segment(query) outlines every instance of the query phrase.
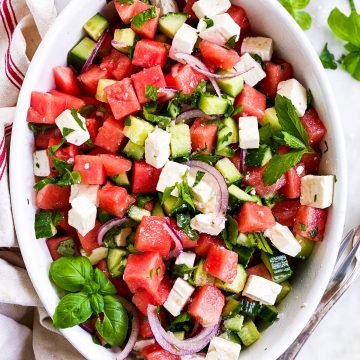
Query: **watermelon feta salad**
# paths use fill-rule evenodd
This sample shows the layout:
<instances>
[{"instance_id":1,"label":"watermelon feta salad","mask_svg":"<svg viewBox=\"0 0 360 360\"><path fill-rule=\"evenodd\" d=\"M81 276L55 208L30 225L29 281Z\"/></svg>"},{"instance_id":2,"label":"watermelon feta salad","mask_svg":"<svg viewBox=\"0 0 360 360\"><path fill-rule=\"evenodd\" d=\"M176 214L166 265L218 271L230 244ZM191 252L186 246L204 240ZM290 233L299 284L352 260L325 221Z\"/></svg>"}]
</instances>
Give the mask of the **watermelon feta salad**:
<instances>
[{"instance_id":1,"label":"watermelon feta salad","mask_svg":"<svg viewBox=\"0 0 360 360\"><path fill-rule=\"evenodd\" d=\"M27 122L35 137L34 167L37 213L35 219L36 238L45 239L51 256L50 276L55 285L65 291L52 318L55 328L66 328L79 325L92 334L94 342L101 346L122 348L116 359L126 359L134 355L150 360L171 359L220 359L237 360L242 347L248 347L260 338L260 333L278 319L278 306L291 290L291 277L297 270L297 264L310 256L315 243L323 241L328 209L332 203L334 175L318 175L321 153L319 146L327 130L313 106L310 91L294 78L291 64L275 56L273 39L253 34L245 9L226 0L165 1L115 0L118 19L111 23L98 12L84 26L85 36L68 52L68 64L52 69L56 88L46 93L32 91Z\"/></svg>"}]
</instances>

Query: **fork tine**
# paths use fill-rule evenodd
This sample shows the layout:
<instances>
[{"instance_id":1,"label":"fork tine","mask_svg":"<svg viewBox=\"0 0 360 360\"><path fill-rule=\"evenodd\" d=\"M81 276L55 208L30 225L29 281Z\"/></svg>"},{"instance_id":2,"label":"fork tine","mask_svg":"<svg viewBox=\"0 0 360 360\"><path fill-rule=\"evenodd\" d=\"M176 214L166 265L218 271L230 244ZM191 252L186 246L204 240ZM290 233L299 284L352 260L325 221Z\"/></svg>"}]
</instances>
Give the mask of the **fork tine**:
<instances>
[{"instance_id":1,"label":"fork tine","mask_svg":"<svg viewBox=\"0 0 360 360\"><path fill-rule=\"evenodd\" d=\"M337 261L337 263L343 254L347 246L350 242L352 240L355 229L351 229L346 235L342 241L340 245L338 254Z\"/></svg>"}]
</instances>

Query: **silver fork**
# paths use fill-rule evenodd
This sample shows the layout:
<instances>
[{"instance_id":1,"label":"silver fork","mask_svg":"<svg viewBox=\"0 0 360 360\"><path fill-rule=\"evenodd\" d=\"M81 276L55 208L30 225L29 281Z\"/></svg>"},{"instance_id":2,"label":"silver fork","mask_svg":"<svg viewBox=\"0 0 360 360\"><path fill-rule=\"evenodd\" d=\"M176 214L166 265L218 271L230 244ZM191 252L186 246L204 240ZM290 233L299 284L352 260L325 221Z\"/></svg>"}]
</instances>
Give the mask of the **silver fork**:
<instances>
[{"instance_id":1,"label":"silver fork","mask_svg":"<svg viewBox=\"0 0 360 360\"><path fill-rule=\"evenodd\" d=\"M316 310L306 326L288 349L278 360L294 360L303 346L321 321L327 313L346 291L350 286L360 275L360 226L355 230L351 230L344 238L340 246L335 271L325 292ZM347 246L352 239L352 248L349 254L341 261L342 258ZM355 264L351 269L351 267L351 266L355 260Z\"/></svg>"}]
</instances>

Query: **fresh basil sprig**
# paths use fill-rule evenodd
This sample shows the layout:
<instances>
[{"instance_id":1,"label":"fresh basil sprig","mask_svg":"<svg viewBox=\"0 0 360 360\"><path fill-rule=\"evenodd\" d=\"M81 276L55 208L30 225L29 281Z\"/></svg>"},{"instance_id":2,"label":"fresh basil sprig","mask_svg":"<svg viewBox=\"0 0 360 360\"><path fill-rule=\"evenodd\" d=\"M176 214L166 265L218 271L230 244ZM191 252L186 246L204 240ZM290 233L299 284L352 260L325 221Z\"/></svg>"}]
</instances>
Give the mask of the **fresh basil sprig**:
<instances>
[{"instance_id":1,"label":"fresh basil sprig","mask_svg":"<svg viewBox=\"0 0 360 360\"><path fill-rule=\"evenodd\" d=\"M54 327L59 328L68 328L82 323L86 321L93 315L97 317L95 326L101 337L105 339L107 343L113 346L119 346L123 344L128 334L129 322L128 315L124 307L116 296L116 289L112 283L108 280L101 270L97 269L94 270L89 260L85 257L80 256L78 257L62 257L52 263L49 272L51 278L57 287L70 292L62 298L56 308L53 318Z\"/></svg>"},{"instance_id":2,"label":"fresh basil sprig","mask_svg":"<svg viewBox=\"0 0 360 360\"><path fill-rule=\"evenodd\" d=\"M336 62L335 59L334 55L330 52L328 48L328 44L326 43L319 57L325 69L330 69L334 70L338 67Z\"/></svg>"},{"instance_id":3,"label":"fresh basil sprig","mask_svg":"<svg viewBox=\"0 0 360 360\"><path fill-rule=\"evenodd\" d=\"M311 0L279 0L279 1L288 12L295 20L303 30L307 30L311 27L312 23L312 19L309 13L302 10L304 9L309 5L310 1Z\"/></svg>"}]
</instances>

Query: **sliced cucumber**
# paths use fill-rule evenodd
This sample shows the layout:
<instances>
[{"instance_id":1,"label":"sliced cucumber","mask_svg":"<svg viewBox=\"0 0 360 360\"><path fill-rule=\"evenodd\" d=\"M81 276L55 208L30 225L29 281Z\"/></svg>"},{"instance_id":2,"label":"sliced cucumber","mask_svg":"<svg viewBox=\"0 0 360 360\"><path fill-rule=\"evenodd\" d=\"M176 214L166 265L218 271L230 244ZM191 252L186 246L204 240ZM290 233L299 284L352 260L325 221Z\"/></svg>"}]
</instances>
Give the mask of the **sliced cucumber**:
<instances>
[{"instance_id":1,"label":"sliced cucumber","mask_svg":"<svg viewBox=\"0 0 360 360\"><path fill-rule=\"evenodd\" d=\"M247 278L247 274L243 266L242 265L238 265L237 274L235 278L232 283L226 283L218 279L216 279L215 284L215 286L225 291L233 293L239 293L244 289Z\"/></svg>"},{"instance_id":2,"label":"sliced cucumber","mask_svg":"<svg viewBox=\"0 0 360 360\"><path fill-rule=\"evenodd\" d=\"M233 184L234 185L230 185L228 189L230 195L234 196L237 199L244 202L254 202L256 203L258 201L256 197L249 194L244 191L237 186Z\"/></svg>"},{"instance_id":3,"label":"sliced cucumber","mask_svg":"<svg viewBox=\"0 0 360 360\"><path fill-rule=\"evenodd\" d=\"M76 70L80 71L83 66L96 46L96 43L88 37L85 37L82 39L68 52L67 61L69 65L73 66Z\"/></svg>"},{"instance_id":4,"label":"sliced cucumber","mask_svg":"<svg viewBox=\"0 0 360 360\"><path fill-rule=\"evenodd\" d=\"M128 254L125 250L117 249L110 249L108 253L107 260L107 267L109 272L112 277L117 277L123 275L127 261L127 258Z\"/></svg>"},{"instance_id":5,"label":"sliced cucumber","mask_svg":"<svg viewBox=\"0 0 360 360\"><path fill-rule=\"evenodd\" d=\"M113 84L117 81L109 79L108 79L100 79L98 82L97 90L96 93L95 98L101 102L107 103L108 102L107 97L104 91L104 88Z\"/></svg>"},{"instance_id":6,"label":"sliced cucumber","mask_svg":"<svg viewBox=\"0 0 360 360\"><path fill-rule=\"evenodd\" d=\"M114 32L114 41L118 42L120 44L124 44L121 46L114 44L114 47L119 51L123 53L128 54L130 53L130 49L135 45L136 39L136 33L130 28L125 28L121 29L116 29Z\"/></svg>"},{"instance_id":7,"label":"sliced cucumber","mask_svg":"<svg viewBox=\"0 0 360 360\"><path fill-rule=\"evenodd\" d=\"M245 298L242 298L240 302L240 308L239 312L246 317L255 318L258 314L260 310L260 306L261 307L259 303L254 301L251 301Z\"/></svg>"},{"instance_id":8,"label":"sliced cucumber","mask_svg":"<svg viewBox=\"0 0 360 360\"><path fill-rule=\"evenodd\" d=\"M241 302L231 297L230 296L227 300L222 312L222 315L224 319L227 319L233 317L238 314L241 308Z\"/></svg>"},{"instance_id":9,"label":"sliced cucumber","mask_svg":"<svg viewBox=\"0 0 360 360\"><path fill-rule=\"evenodd\" d=\"M96 265L98 263L102 260L106 258L108 254L108 248L104 247L98 247L90 252L90 253L85 252L85 250L84 249L80 249L80 251L81 255L87 257L91 263L92 265Z\"/></svg>"},{"instance_id":10,"label":"sliced cucumber","mask_svg":"<svg viewBox=\"0 0 360 360\"><path fill-rule=\"evenodd\" d=\"M194 282L196 286L203 286L207 284L214 284L215 280L215 278L206 272L205 273L204 266L205 260L201 260L198 265L194 272Z\"/></svg>"},{"instance_id":11,"label":"sliced cucumber","mask_svg":"<svg viewBox=\"0 0 360 360\"><path fill-rule=\"evenodd\" d=\"M183 331L176 331L178 332L173 332L173 334L177 339L181 340L181 341L185 339L185 332Z\"/></svg>"},{"instance_id":12,"label":"sliced cucumber","mask_svg":"<svg viewBox=\"0 0 360 360\"><path fill-rule=\"evenodd\" d=\"M273 107L265 110L264 115L261 121L261 125L271 124L269 125L275 130L281 130L282 128L279 122L276 111L274 107Z\"/></svg>"},{"instance_id":13,"label":"sliced cucumber","mask_svg":"<svg viewBox=\"0 0 360 360\"><path fill-rule=\"evenodd\" d=\"M277 318L278 315L278 311L275 306L271 305L263 305L260 309L258 315L258 317L270 323L274 322Z\"/></svg>"},{"instance_id":14,"label":"sliced cucumber","mask_svg":"<svg viewBox=\"0 0 360 360\"><path fill-rule=\"evenodd\" d=\"M53 218L54 216L53 212L49 211L41 211L35 215L35 231L36 237L37 239L42 238L48 238L53 236L57 234L57 230L53 222Z\"/></svg>"},{"instance_id":15,"label":"sliced cucumber","mask_svg":"<svg viewBox=\"0 0 360 360\"><path fill-rule=\"evenodd\" d=\"M98 13L92 17L88 20L84 26L85 31L94 41L98 41L101 36L109 26L109 23L105 17L99 13Z\"/></svg>"},{"instance_id":16,"label":"sliced cucumber","mask_svg":"<svg viewBox=\"0 0 360 360\"><path fill-rule=\"evenodd\" d=\"M216 155L226 156L230 157L234 155L234 151L227 146L238 143L239 139L238 135L239 133L237 125L234 119L230 117L224 119L221 129L218 130L217 136Z\"/></svg>"},{"instance_id":17,"label":"sliced cucumber","mask_svg":"<svg viewBox=\"0 0 360 360\"><path fill-rule=\"evenodd\" d=\"M188 17L188 14L184 13L179 13L169 12L159 18L159 24L158 26L159 30L167 36L172 39L181 26L185 23Z\"/></svg>"},{"instance_id":18,"label":"sliced cucumber","mask_svg":"<svg viewBox=\"0 0 360 360\"><path fill-rule=\"evenodd\" d=\"M147 138L148 134L152 132L155 128L153 125L146 121L138 117L133 116L129 116L125 121L124 134L127 137L134 143L141 146L144 146L146 138Z\"/></svg>"},{"instance_id":19,"label":"sliced cucumber","mask_svg":"<svg viewBox=\"0 0 360 360\"><path fill-rule=\"evenodd\" d=\"M173 158L182 157L190 155L191 151L191 143L190 130L188 124L178 124L170 127L171 140L170 144L171 150L171 155Z\"/></svg>"},{"instance_id":20,"label":"sliced cucumber","mask_svg":"<svg viewBox=\"0 0 360 360\"><path fill-rule=\"evenodd\" d=\"M291 290L291 286L289 282L287 281L285 281L281 283L282 289L278 296L277 297L275 304L279 304L289 293Z\"/></svg>"},{"instance_id":21,"label":"sliced cucumber","mask_svg":"<svg viewBox=\"0 0 360 360\"><path fill-rule=\"evenodd\" d=\"M165 216L164 212L161 206L160 201L156 201L156 202L153 208L152 212L152 216Z\"/></svg>"},{"instance_id":22,"label":"sliced cucumber","mask_svg":"<svg viewBox=\"0 0 360 360\"><path fill-rule=\"evenodd\" d=\"M259 145L261 146L257 149L251 149L247 150L247 154L245 160L245 165L248 166L261 167L265 165L269 162L272 157L272 153L270 147L266 145Z\"/></svg>"},{"instance_id":23,"label":"sliced cucumber","mask_svg":"<svg viewBox=\"0 0 360 360\"><path fill-rule=\"evenodd\" d=\"M239 314L235 315L235 316L224 321L224 327L229 330L231 331L235 331L237 332L241 330L244 320L244 316Z\"/></svg>"},{"instance_id":24,"label":"sliced cucumber","mask_svg":"<svg viewBox=\"0 0 360 360\"><path fill-rule=\"evenodd\" d=\"M296 255L296 258L298 258L302 260L305 260L309 258L313 250L315 245L315 241L311 240L308 239L296 234L296 238L298 241L301 247L301 251Z\"/></svg>"},{"instance_id":25,"label":"sliced cucumber","mask_svg":"<svg viewBox=\"0 0 360 360\"><path fill-rule=\"evenodd\" d=\"M231 331L227 331L219 335L219 337L232 342L237 344L241 344L240 338L239 337L235 332Z\"/></svg>"},{"instance_id":26,"label":"sliced cucumber","mask_svg":"<svg viewBox=\"0 0 360 360\"><path fill-rule=\"evenodd\" d=\"M233 97L235 97L240 94L243 89L244 85L243 77L240 75L232 78L218 79L217 82L221 90L222 90L227 94ZM216 73L219 74L228 74L236 72L233 70L221 70Z\"/></svg>"},{"instance_id":27,"label":"sliced cucumber","mask_svg":"<svg viewBox=\"0 0 360 360\"><path fill-rule=\"evenodd\" d=\"M134 205L133 205L129 208L128 215L132 220L139 222L141 221L142 217L147 216L151 216L151 212L147 210Z\"/></svg>"},{"instance_id":28,"label":"sliced cucumber","mask_svg":"<svg viewBox=\"0 0 360 360\"><path fill-rule=\"evenodd\" d=\"M248 319L244 323L241 329L238 333L239 336L242 342L245 346L249 346L255 342L260 338L260 334L252 320Z\"/></svg>"},{"instance_id":29,"label":"sliced cucumber","mask_svg":"<svg viewBox=\"0 0 360 360\"><path fill-rule=\"evenodd\" d=\"M293 273L289 265L286 255L279 253L274 253L273 255L263 252L261 254L261 259L269 271L272 277L272 280L277 283L281 283L291 277Z\"/></svg>"},{"instance_id":30,"label":"sliced cucumber","mask_svg":"<svg viewBox=\"0 0 360 360\"><path fill-rule=\"evenodd\" d=\"M167 215L168 216L172 216L182 211L187 209L187 205L179 198L172 196L171 196L164 202L163 206L164 210Z\"/></svg>"},{"instance_id":31,"label":"sliced cucumber","mask_svg":"<svg viewBox=\"0 0 360 360\"><path fill-rule=\"evenodd\" d=\"M126 172L125 172L118 174L110 177L110 178L116 185L121 186L127 188L131 187L130 186L130 183L128 175Z\"/></svg>"},{"instance_id":32,"label":"sliced cucumber","mask_svg":"<svg viewBox=\"0 0 360 360\"><path fill-rule=\"evenodd\" d=\"M215 167L223 176L226 179L227 183L232 184L241 180L242 179L242 175L232 162L227 158L223 158L216 163Z\"/></svg>"},{"instance_id":33,"label":"sliced cucumber","mask_svg":"<svg viewBox=\"0 0 360 360\"><path fill-rule=\"evenodd\" d=\"M144 156L145 151L145 147L134 143L131 141L129 141L124 148L123 151L129 158L136 160L141 160Z\"/></svg>"},{"instance_id":34,"label":"sliced cucumber","mask_svg":"<svg viewBox=\"0 0 360 360\"><path fill-rule=\"evenodd\" d=\"M251 236L247 236L247 234L243 233L239 233L237 240L237 244L248 248L255 248L257 245L256 240L255 238Z\"/></svg>"},{"instance_id":35,"label":"sliced cucumber","mask_svg":"<svg viewBox=\"0 0 360 360\"><path fill-rule=\"evenodd\" d=\"M229 105L229 101L228 100L209 93L203 93L200 97L198 105L198 108L208 115L224 115Z\"/></svg>"}]
</instances>

